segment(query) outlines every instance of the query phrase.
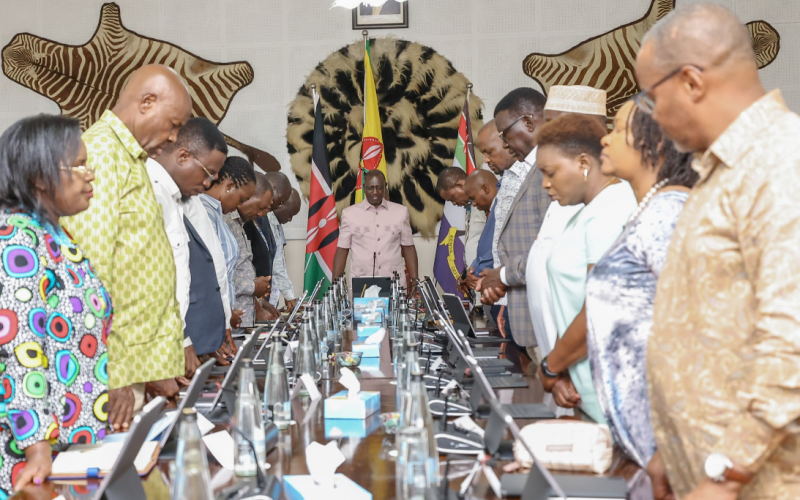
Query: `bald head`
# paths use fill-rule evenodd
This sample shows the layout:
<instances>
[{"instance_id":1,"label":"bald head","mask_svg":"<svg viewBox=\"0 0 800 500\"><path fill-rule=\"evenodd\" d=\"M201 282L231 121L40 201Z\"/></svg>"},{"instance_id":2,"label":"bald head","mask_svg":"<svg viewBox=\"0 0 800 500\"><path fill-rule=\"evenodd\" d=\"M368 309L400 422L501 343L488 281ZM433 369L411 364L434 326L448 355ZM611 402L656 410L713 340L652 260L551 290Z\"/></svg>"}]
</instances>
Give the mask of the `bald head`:
<instances>
[{"instance_id":1,"label":"bald head","mask_svg":"<svg viewBox=\"0 0 800 500\"><path fill-rule=\"evenodd\" d=\"M281 224L285 224L291 221L293 217L298 214L301 206L299 193L296 189L292 189L289 198L278 208L273 213Z\"/></svg>"},{"instance_id":2,"label":"bald head","mask_svg":"<svg viewBox=\"0 0 800 500\"><path fill-rule=\"evenodd\" d=\"M648 93L646 98L637 98L641 108L649 111L680 152L704 152L742 112L765 94L747 29L730 10L715 4L694 4L680 7L655 24L645 37L637 58L636 74L639 86Z\"/></svg>"},{"instance_id":3,"label":"bald head","mask_svg":"<svg viewBox=\"0 0 800 500\"><path fill-rule=\"evenodd\" d=\"M496 126L495 120L489 120L479 131L475 144L483 154L486 163L492 172L498 175L503 175L503 172L509 168L514 164L515 159L509 150L505 148Z\"/></svg>"},{"instance_id":4,"label":"bald head","mask_svg":"<svg viewBox=\"0 0 800 500\"><path fill-rule=\"evenodd\" d=\"M704 68L719 65L729 59L736 59L757 66L749 32L733 12L717 4L704 3L686 5L679 7L660 20L644 37L642 45L651 44L657 64L667 72L683 64L694 64Z\"/></svg>"},{"instance_id":5,"label":"bald head","mask_svg":"<svg viewBox=\"0 0 800 500\"><path fill-rule=\"evenodd\" d=\"M497 192L497 179L491 172L484 170L477 170L467 177L464 187L465 192L474 206L483 211L488 213Z\"/></svg>"},{"instance_id":6,"label":"bald head","mask_svg":"<svg viewBox=\"0 0 800 500\"><path fill-rule=\"evenodd\" d=\"M280 172L269 172L264 175L273 188L273 200L272 209L275 210L282 204L286 202L289 198L292 190L290 182L287 176Z\"/></svg>"},{"instance_id":7,"label":"bald head","mask_svg":"<svg viewBox=\"0 0 800 500\"><path fill-rule=\"evenodd\" d=\"M161 149L175 142L179 129L191 118L192 102L187 87L179 75L172 69L162 65L146 65L135 71L130 77L117 102L112 111L130 131L143 149L150 155L160 154Z\"/></svg>"}]
</instances>

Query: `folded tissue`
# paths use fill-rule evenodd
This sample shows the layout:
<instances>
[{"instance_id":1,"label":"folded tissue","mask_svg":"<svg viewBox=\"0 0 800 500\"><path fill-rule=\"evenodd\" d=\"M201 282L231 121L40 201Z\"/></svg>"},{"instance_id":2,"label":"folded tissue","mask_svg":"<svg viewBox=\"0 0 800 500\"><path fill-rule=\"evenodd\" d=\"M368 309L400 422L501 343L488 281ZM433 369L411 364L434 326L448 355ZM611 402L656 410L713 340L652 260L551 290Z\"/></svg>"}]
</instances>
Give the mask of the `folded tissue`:
<instances>
[{"instance_id":1,"label":"folded tissue","mask_svg":"<svg viewBox=\"0 0 800 500\"><path fill-rule=\"evenodd\" d=\"M352 351L362 353L362 357L367 358L376 358L380 357L380 345L384 338L386 333L385 328L380 328L374 333L373 333L363 341L356 341L352 342Z\"/></svg>"},{"instance_id":2,"label":"folded tissue","mask_svg":"<svg viewBox=\"0 0 800 500\"><path fill-rule=\"evenodd\" d=\"M339 392L329 397L324 400L324 419L364 419L380 410L380 392L374 391L360 391L360 383L352 371L347 368L341 368L341 376L339 382L348 389Z\"/></svg>"},{"instance_id":3,"label":"folded tissue","mask_svg":"<svg viewBox=\"0 0 800 500\"><path fill-rule=\"evenodd\" d=\"M373 495L344 475L335 473L336 469L345 461L345 457L339 449L335 440L324 446L316 442L312 442L306 449L306 459L309 475L288 475L283 477L284 486L286 495L290 500L315 500L321 498L325 498L329 500L371 500Z\"/></svg>"}]
</instances>

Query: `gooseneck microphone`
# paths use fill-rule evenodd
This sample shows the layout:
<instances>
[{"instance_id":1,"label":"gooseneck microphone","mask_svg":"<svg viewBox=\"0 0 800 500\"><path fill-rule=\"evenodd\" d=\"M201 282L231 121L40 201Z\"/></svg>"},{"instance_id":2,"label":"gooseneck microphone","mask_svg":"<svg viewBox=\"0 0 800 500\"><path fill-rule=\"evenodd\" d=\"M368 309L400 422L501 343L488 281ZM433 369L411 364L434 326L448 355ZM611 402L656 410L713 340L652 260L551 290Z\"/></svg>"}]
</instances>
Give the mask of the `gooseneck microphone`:
<instances>
[{"instance_id":1,"label":"gooseneck microphone","mask_svg":"<svg viewBox=\"0 0 800 500\"><path fill-rule=\"evenodd\" d=\"M375 276L375 272L376 260L377 253L375 252L373 252L373 270L372 277L374 280Z\"/></svg>"}]
</instances>

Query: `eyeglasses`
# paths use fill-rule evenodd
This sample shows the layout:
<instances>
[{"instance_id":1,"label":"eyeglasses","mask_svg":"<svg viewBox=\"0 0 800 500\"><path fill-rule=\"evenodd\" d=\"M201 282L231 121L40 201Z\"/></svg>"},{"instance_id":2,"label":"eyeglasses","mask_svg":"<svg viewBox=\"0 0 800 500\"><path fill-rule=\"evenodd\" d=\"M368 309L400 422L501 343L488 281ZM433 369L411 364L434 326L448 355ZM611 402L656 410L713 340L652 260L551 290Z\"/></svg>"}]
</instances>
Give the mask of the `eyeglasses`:
<instances>
[{"instance_id":1,"label":"eyeglasses","mask_svg":"<svg viewBox=\"0 0 800 500\"><path fill-rule=\"evenodd\" d=\"M518 118L502 131L500 133L499 131L499 136L504 142L508 142L505 136L505 134L521 120L524 118L528 117L533 118L533 115L529 114L524 114Z\"/></svg>"},{"instance_id":2,"label":"eyeglasses","mask_svg":"<svg viewBox=\"0 0 800 500\"><path fill-rule=\"evenodd\" d=\"M208 182L212 182L217 178L217 174L211 174L203 164L197 157L195 154L190 152L194 158L195 160L201 167L208 176L206 180Z\"/></svg>"},{"instance_id":3,"label":"eyeglasses","mask_svg":"<svg viewBox=\"0 0 800 500\"><path fill-rule=\"evenodd\" d=\"M80 172L84 174L84 175L89 174L95 175L96 169L94 166L78 165L79 166L65 167L60 167L61 170L69 171L70 173L75 172Z\"/></svg>"},{"instance_id":4,"label":"eyeglasses","mask_svg":"<svg viewBox=\"0 0 800 500\"><path fill-rule=\"evenodd\" d=\"M640 92L633 97L634 102L638 107L642 111L649 115L653 113L656 103L649 95L653 91L659 86L678 74L687 66L694 68L701 72L705 70L702 67L690 64L684 64L670 72L660 80L658 81L649 88Z\"/></svg>"}]
</instances>

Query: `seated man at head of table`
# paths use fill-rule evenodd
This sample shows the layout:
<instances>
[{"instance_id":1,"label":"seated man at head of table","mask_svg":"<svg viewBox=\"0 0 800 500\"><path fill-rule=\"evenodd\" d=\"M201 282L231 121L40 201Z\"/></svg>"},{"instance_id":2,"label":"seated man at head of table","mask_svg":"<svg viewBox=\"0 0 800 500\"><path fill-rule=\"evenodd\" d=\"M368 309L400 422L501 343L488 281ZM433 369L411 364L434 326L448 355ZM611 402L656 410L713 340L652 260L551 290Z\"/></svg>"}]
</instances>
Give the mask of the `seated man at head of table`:
<instances>
[{"instance_id":1,"label":"seated man at head of table","mask_svg":"<svg viewBox=\"0 0 800 500\"><path fill-rule=\"evenodd\" d=\"M351 250L353 254L350 271L351 277L390 276L396 271L400 275L401 286L406 287L405 267L412 283L417 281L418 259L412 236L408 211L406 207L386 200L386 180L382 172L373 169L364 176L364 200L345 209L342 213L339 232L338 247L334 257L333 276L340 276L344 271L348 256Z\"/></svg>"}]
</instances>

